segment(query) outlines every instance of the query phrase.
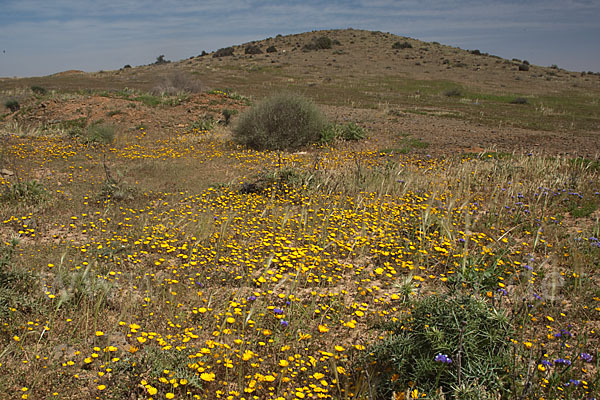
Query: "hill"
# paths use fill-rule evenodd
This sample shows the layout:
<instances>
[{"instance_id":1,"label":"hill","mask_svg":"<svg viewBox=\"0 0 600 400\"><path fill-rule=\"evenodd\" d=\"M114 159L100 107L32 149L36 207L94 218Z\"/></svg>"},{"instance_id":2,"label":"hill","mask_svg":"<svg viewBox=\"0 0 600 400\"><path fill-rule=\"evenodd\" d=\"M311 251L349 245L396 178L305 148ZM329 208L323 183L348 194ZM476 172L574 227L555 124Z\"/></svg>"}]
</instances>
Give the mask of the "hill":
<instances>
[{"instance_id":1,"label":"hill","mask_svg":"<svg viewBox=\"0 0 600 400\"><path fill-rule=\"evenodd\" d=\"M600 75L571 72L557 68L531 65L525 60L507 60L475 50L468 51L435 43L428 43L387 33L349 30L322 31L275 37L230 47L233 55L218 57L213 53L176 62L166 62L114 71L62 73L40 78L4 79L0 81L3 103L11 97L27 102L28 87L38 86L61 93L107 94L127 88L145 91L157 90L175 75L179 75L178 87L170 90L227 89L256 100L274 91L287 90L302 93L327 107L327 111L334 119L363 121L388 147L394 144L384 133L392 131L408 133L431 144L430 151L463 151L493 147L503 151L543 151L555 154L594 156L598 151ZM311 50L311 46L320 36L331 40L331 48ZM258 54L246 54L246 48L254 48ZM15 118L5 115L4 120Z\"/></svg>"}]
</instances>

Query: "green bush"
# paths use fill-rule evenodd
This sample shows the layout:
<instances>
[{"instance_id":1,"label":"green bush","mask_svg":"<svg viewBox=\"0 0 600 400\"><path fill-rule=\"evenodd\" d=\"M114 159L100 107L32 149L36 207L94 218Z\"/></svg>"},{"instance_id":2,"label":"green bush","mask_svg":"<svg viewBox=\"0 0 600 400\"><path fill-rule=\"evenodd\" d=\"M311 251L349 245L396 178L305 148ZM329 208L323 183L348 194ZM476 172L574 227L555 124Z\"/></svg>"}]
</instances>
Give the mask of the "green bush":
<instances>
[{"instance_id":1,"label":"green bush","mask_svg":"<svg viewBox=\"0 0 600 400\"><path fill-rule=\"evenodd\" d=\"M11 112L15 112L19 110L20 109L20 105L18 101L14 99L10 99L5 102L5 107L8 108Z\"/></svg>"},{"instance_id":2,"label":"green bush","mask_svg":"<svg viewBox=\"0 0 600 400\"><path fill-rule=\"evenodd\" d=\"M404 392L410 388L417 388L431 396L440 390L446 398L465 398L465 390L476 388L482 391L479 398L504 398L508 393L508 375L511 364L510 345L511 326L506 315L494 309L484 301L471 296L451 296L433 295L414 301L410 315L403 319L380 326L389 333L383 342L372 347L369 356L372 382L379 398L391 398L393 392Z\"/></svg>"},{"instance_id":3,"label":"green bush","mask_svg":"<svg viewBox=\"0 0 600 400\"><path fill-rule=\"evenodd\" d=\"M234 140L238 143L257 150L295 150L320 141L322 132L326 126L326 119L313 102L299 95L287 93L281 93L268 98L242 114L233 130Z\"/></svg>"},{"instance_id":4,"label":"green bush","mask_svg":"<svg viewBox=\"0 0 600 400\"><path fill-rule=\"evenodd\" d=\"M102 121L98 121L90 125L87 129L85 137L85 142L89 143L111 144L114 139L116 129L114 125L101 122Z\"/></svg>"},{"instance_id":5,"label":"green bush","mask_svg":"<svg viewBox=\"0 0 600 400\"><path fill-rule=\"evenodd\" d=\"M30 88L32 92L38 95L43 95L47 94L47 89L41 86L37 86L35 85Z\"/></svg>"}]
</instances>

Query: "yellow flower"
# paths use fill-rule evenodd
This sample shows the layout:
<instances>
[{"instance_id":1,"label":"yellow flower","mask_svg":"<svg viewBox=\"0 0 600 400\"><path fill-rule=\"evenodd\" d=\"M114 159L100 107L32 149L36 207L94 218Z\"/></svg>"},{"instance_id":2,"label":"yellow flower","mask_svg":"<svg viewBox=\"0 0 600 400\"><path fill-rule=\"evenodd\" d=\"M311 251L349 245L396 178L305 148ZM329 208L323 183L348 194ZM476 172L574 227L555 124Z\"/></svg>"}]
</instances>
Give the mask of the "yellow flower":
<instances>
[{"instance_id":1,"label":"yellow flower","mask_svg":"<svg viewBox=\"0 0 600 400\"><path fill-rule=\"evenodd\" d=\"M157 388L153 387L148 385L146 388L149 395L150 394L152 396L156 394L157 392Z\"/></svg>"},{"instance_id":2,"label":"yellow flower","mask_svg":"<svg viewBox=\"0 0 600 400\"><path fill-rule=\"evenodd\" d=\"M289 366L289 362L286 360L280 360L279 362L279 366L284 367L285 367Z\"/></svg>"},{"instance_id":3,"label":"yellow flower","mask_svg":"<svg viewBox=\"0 0 600 400\"><path fill-rule=\"evenodd\" d=\"M96 331L95 334L97 337L103 336L104 334L104 332L100 331Z\"/></svg>"},{"instance_id":4,"label":"yellow flower","mask_svg":"<svg viewBox=\"0 0 600 400\"><path fill-rule=\"evenodd\" d=\"M169 392L170 393L166 393L165 397L168 399L172 399L176 396L174 394Z\"/></svg>"},{"instance_id":5,"label":"yellow flower","mask_svg":"<svg viewBox=\"0 0 600 400\"><path fill-rule=\"evenodd\" d=\"M319 332L321 333L325 333L329 331L329 328L327 326L323 325L319 325L318 328Z\"/></svg>"},{"instance_id":6,"label":"yellow flower","mask_svg":"<svg viewBox=\"0 0 600 400\"><path fill-rule=\"evenodd\" d=\"M210 382L215 380L215 374L213 373L202 373L200 376L200 377L203 381Z\"/></svg>"},{"instance_id":7,"label":"yellow flower","mask_svg":"<svg viewBox=\"0 0 600 400\"><path fill-rule=\"evenodd\" d=\"M101 391L107 388L105 387L107 386L100 384L102 385L98 385L97 388L97 389Z\"/></svg>"}]
</instances>

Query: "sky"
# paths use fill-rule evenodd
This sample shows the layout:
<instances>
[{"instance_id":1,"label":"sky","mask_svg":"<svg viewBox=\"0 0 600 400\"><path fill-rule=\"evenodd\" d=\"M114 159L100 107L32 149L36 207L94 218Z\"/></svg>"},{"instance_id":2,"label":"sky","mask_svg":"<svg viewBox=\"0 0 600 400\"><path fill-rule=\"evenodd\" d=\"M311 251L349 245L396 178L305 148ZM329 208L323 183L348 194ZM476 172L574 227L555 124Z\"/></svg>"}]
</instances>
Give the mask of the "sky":
<instances>
[{"instance_id":1,"label":"sky","mask_svg":"<svg viewBox=\"0 0 600 400\"><path fill-rule=\"evenodd\" d=\"M148 0L0 0L0 77L42 76L70 69L93 71L118 69L127 64L134 66L153 63L160 54L173 61L187 58L220 48L275 36L324 29L341 29L350 28L382 31L471 50L475 49L509 59L518 58L540 66L557 65L568 70L600 72L600 0L331 0L325 1L303 0L258 1L254 0L203 1L183 0L164 1Z\"/></svg>"}]
</instances>

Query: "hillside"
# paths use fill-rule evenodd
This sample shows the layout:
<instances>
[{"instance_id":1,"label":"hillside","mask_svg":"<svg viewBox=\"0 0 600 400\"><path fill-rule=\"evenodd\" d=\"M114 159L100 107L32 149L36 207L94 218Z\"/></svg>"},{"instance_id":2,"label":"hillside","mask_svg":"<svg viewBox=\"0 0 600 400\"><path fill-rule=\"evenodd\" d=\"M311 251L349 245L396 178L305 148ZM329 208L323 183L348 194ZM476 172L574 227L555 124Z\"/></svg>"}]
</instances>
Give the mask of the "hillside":
<instances>
[{"instance_id":1,"label":"hillside","mask_svg":"<svg viewBox=\"0 0 600 400\"><path fill-rule=\"evenodd\" d=\"M385 33L354 30L335 30L276 37L232 47L233 56L215 57L213 53L176 62L92 73L69 71L41 78L1 79L2 103L13 96L27 104L29 87L38 86L61 93L106 94L126 88L147 91L160 87L168 78L178 74L186 75L175 90L202 89L228 89L255 100L275 91L288 90L303 93L325 106L332 118L365 123L375 136L381 139L384 147L393 146L394 139L387 138L386 132L405 132L432 144L431 151L464 151L494 147L503 151L536 151L592 157L600 150L597 136L600 129L600 75L570 72L561 69L527 65L527 71L519 71L526 60L506 60L474 50L468 51L435 43L429 43ZM331 49L305 51L304 47L323 35L334 41ZM263 54L244 54L247 46L255 46ZM406 44L413 47L393 49L395 43ZM4 120L26 118L27 116L4 116ZM191 113L189 121L179 119L179 123L191 122L196 116ZM266 49L273 46L277 52L266 53ZM112 107L102 100L103 107Z\"/></svg>"}]
</instances>

